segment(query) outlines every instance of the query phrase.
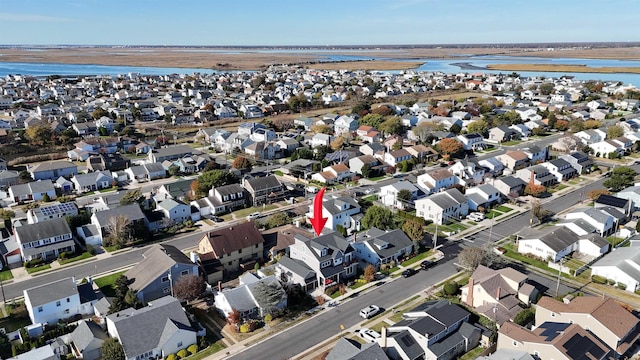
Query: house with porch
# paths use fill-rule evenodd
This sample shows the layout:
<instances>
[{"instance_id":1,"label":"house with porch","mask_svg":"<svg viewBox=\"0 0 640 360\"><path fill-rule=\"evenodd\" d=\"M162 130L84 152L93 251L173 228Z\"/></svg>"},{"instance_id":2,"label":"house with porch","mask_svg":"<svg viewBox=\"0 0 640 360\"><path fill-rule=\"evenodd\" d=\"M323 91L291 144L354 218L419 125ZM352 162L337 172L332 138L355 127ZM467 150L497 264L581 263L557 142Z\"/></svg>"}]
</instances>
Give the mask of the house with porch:
<instances>
[{"instance_id":1,"label":"house with porch","mask_svg":"<svg viewBox=\"0 0 640 360\"><path fill-rule=\"evenodd\" d=\"M10 200L16 203L32 201L43 201L47 196L51 201L57 198L55 187L51 181L47 180L39 180L37 181L31 182L24 184L18 184L10 186L8 190L8 195Z\"/></svg>"},{"instance_id":2,"label":"house with porch","mask_svg":"<svg viewBox=\"0 0 640 360\"><path fill-rule=\"evenodd\" d=\"M416 216L424 218L424 219L441 225L453 220L459 220L468 214L469 208L468 201L462 193L457 188L452 188L439 193L421 199L415 200Z\"/></svg>"},{"instance_id":3,"label":"house with porch","mask_svg":"<svg viewBox=\"0 0 640 360\"><path fill-rule=\"evenodd\" d=\"M221 315L226 318L235 310L239 312L241 319L261 319L268 314L283 310L287 305L287 294L280 284L276 276L272 275L261 278L250 272L248 272L239 277L239 285L234 288L215 292L214 303L216 308ZM270 295L270 301L266 301L263 295L266 290Z\"/></svg>"},{"instance_id":4,"label":"house with porch","mask_svg":"<svg viewBox=\"0 0 640 360\"><path fill-rule=\"evenodd\" d=\"M92 287L92 283L88 282L81 284L77 283L75 277L68 277L53 282L23 290L25 306L32 324L55 324L60 320L68 319L78 315L90 315L94 313L94 306L97 302L97 297L95 292Z\"/></svg>"},{"instance_id":5,"label":"house with porch","mask_svg":"<svg viewBox=\"0 0 640 360\"><path fill-rule=\"evenodd\" d=\"M419 193L422 193L420 189L414 185L410 181L402 180L391 184L380 187L380 190L378 196L380 201L386 206L404 210L404 209L413 208L413 201L417 198ZM410 192L410 198L405 200L398 198L398 193L403 190Z\"/></svg>"},{"instance_id":6,"label":"house with porch","mask_svg":"<svg viewBox=\"0 0 640 360\"><path fill-rule=\"evenodd\" d=\"M247 192L249 197L249 204L256 206L264 204L268 204L282 200L286 194L286 189L274 174L269 176L252 178L248 179L243 179L242 186Z\"/></svg>"},{"instance_id":7,"label":"house with porch","mask_svg":"<svg viewBox=\"0 0 640 360\"><path fill-rule=\"evenodd\" d=\"M351 244L355 251L356 258L364 263L373 264L378 270L382 264L389 264L392 260L396 263L412 253L414 245L411 239L403 232L399 229L384 231L376 228L372 228L365 233L354 236L355 240Z\"/></svg>"},{"instance_id":8,"label":"house with porch","mask_svg":"<svg viewBox=\"0 0 640 360\"><path fill-rule=\"evenodd\" d=\"M101 190L111 188L113 185L114 180L112 176L110 171L104 170L106 171L98 171L92 172L85 174L77 174L72 177L71 181L74 185L77 194L82 194L86 192L98 191Z\"/></svg>"},{"instance_id":9,"label":"house with porch","mask_svg":"<svg viewBox=\"0 0 640 360\"><path fill-rule=\"evenodd\" d=\"M247 198L245 195L245 189L238 184L230 184L222 186L216 187L209 190L209 196L198 200L191 201L191 205L199 209L201 216L216 215L231 212L245 206L247 202Z\"/></svg>"},{"instance_id":10,"label":"house with porch","mask_svg":"<svg viewBox=\"0 0 640 360\"><path fill-rule=\"evenodd\" d=\"M343 228L349 233L353 231L359 231L361 227L360 221L363 215L360 213L361 208L357 201L351 197L346 195L344 196L328 196L323 198L322 209L322 218L328 218L324 228L329 230L336 231L340 225ZM315 217L313 206L314 205L310 203L307 218L311 218Z\"/></svg>"},{"instance_id":11,"label":"house with porch","mask_svg":"<svg viewBox=\"0 0 640 360\"><path fill-rule=\"evenodd\" d=\"M476 211L481 207L487 210L492 206L498 204L502 203L502 193L496 188L490 184L483 184L478 186L472 187L467 189L464 196L467 198L468 202L469 210Z\"/></svg>"},{"instance_id":12,"label":"house with porch","mask_svg":"<svg viewBox=\"0 0 640 360\"><path fill-rule=\"evenodd\" d=\"M43 259L54 258L63 252L75 251L75 243L72 232L65 218L56 218L46 221L30 224L15 225L14 230L14 236L20 246L20 252L24 262L30 261L36 259Z\"/></svg>"},{"instance_id":13,"label":"house with porch","mask_svg":"<svg viewBox=\"0 0 640 360\"><path fill-rule=\"evenodd\" d=\"M579 174L575 168L571 166L571 164L565 160L561 158L556 159L541 163L540 166L542 166L549 170L550 173L556 178L556 182L560 182L568 180L578 175Z\"/></svg>"}]
</instances>

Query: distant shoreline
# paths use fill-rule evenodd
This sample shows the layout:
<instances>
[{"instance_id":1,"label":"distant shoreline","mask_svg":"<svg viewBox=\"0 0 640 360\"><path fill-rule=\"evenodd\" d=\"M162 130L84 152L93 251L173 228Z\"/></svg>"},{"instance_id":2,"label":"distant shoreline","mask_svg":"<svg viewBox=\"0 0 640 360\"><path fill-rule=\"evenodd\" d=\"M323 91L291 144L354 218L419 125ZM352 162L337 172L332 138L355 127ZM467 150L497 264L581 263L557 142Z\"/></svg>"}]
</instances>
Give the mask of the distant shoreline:
<instances>
[{"instance_id":1,"label":"distant shoreline","mask_svg":"<svg viewBox=\"0 0 640 360\"><path fill-rule=\"evenodd\" d=\"M584 65L574 64L576 65L554 64L489 64L486 68L490 70L512 71L516 72L523 71L557 72L576 73L623 73L640 74L640 67L591 67Z\"/></svg>"}]
</instances>

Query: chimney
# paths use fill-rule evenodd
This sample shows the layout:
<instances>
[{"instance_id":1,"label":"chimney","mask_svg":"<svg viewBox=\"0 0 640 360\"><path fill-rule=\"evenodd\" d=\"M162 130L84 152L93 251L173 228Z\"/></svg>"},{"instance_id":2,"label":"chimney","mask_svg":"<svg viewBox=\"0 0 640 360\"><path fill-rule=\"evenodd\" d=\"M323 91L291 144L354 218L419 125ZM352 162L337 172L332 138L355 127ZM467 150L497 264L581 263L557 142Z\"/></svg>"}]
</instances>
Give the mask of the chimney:
<instances>
[{"instance_id":1,"label":"chimney","mask_svg":"<svg viewBox=\"0 0 640 360\"><path fill-rule=\"evenodd\" d=\"M222 285L221 281L218 281L218 291L221 292L222 292Z\"/></svg>"},{"instance_id":2,"label":"chimney","mask_svg":"<svg viewBox=\"0 0 640 360\"><path fill-rule=\"evenodd\" d=\"M474 282L473 278L469 278L468 287L468 292L466 302L469 306L473 306L473 292Z\"/></svg>"},{"instance_id":3,"label":"chimney","mask_svg":"<svg viewBox=\"0 0 640 360\"><path fill-rule=\"evenodd\" d=\"M384 348L383 349L387 347L387 329L384 325L381 329L381 337L379 343L380 347Z\"/></svg>"},{"instance_id":4,"label":"chimney","mask_svg":"<svg viewBox=\"0 0 640 360\"><path fill-rule=\"evenodd\" d=\"M500 298L500 287L498 287L496 291L496 300L498 300L499 302Z\"/></svg>"}]
</instances>

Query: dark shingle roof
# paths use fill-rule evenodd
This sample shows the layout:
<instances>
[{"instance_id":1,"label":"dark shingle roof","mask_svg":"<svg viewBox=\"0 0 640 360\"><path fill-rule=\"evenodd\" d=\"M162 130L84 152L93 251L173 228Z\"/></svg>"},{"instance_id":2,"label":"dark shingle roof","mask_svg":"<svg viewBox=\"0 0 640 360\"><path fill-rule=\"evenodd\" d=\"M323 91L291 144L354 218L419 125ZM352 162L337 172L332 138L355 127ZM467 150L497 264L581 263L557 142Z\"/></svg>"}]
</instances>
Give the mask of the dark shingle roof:
<instances>
[{"instance_id":1,"label":"dark shingle roof","mask_svg":"<svg viewBox=\"0 0 640 360\"><path fill-rule=\"evenodd\" d=\"M253 221L234 225L223 228L216 229L207 233L201 241L208 241L213 249L214 256L219 257L224 254L229 254L235 251L256 245L263 242L264 240Z\"/></svg>"},{"instance_id":2,"label":"dark shingle roof","mask_svg":"<svg viewBox=\"0 0 640 360\"><path fill-rule=\"evenodd\" d=\"M15 231L18 236L21 243L26 243L52 237L59 236L72 233L65 218L56 218L51 220L30 224L26 224L21 226L15 227Z\"/></svg>"},{"instance_id":3,"label":"dark shingle roof","mask_svg":"<svg viewBox=\"0 0 640 360\"><path fill-rule=\"evenodd\" d=\"M625 208L628 204L628 200L624 199L611 195L601 194L595 201L596 203L611 206L618 208Z\"/></svg>"}]
</instances>

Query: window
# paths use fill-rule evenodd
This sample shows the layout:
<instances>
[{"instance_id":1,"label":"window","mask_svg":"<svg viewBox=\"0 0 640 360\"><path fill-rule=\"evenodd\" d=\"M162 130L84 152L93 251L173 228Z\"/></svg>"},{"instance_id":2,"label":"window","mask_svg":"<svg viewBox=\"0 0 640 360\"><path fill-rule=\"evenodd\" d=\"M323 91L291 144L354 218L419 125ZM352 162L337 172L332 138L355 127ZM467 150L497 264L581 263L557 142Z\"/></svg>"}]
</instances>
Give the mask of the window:
<instances>
[{"instance_id":1,"label":"window","mask_svg":"<svg viewBox=\"0 0 640 360\"><path fill-rule=\"evenodd\" d=\"M517 343L515 340L512 342L513 346L517 347Z\"/></svg>"},{"instance_id":2,"label":"window","mask_svg":"<svg viewBox=\"0 0 640 360\"><path fill-rule=\"evenodd\" d=\"M255 244L255 248L258 248L258 244Z\"/></svg>"},{"instance_id":3,"label":"window","mask_svg":"<svg viewBox=\"0 0 640 360\"><path fill-rule=\"evenodd\" d=\"M68 304L70 302L70 298L68 298L66 300Z\"/></svg>"},{"instance_id":4,"label":"window","mask_svg":"<svg viewBox=\"0 0 640 360\"><path fill-rule=\"evenodd\" d=\"M553 318L557 317L556 316L556 315L553 311L551 314L552 319Z\"/></svg>"},{"instance_id":5,"label":"window","mask_svg":"<svg viewBox=\"0 0 640 360\"><path fill-rule=\"evenodd\" d=\"M181 275L183 276L189 274L189 270L183 270L182 272L181 270Z\"/></svg>"},{"instance_id":6,"label":"window","mask_svg":"<svg viewBox=\"0 0 640 360\"><path fill-rule=\"evenodd\" d=\"M167 288L163 288L163 293L165 294L169 294L171 291L170 287L165 287Z\"/></svg>"},{"instance_id":7,"label":"window","mask_svg":"<svg viewBox=\"0 0 640 360\"><path fill-rule=\"evenodd\" d=\"M71 313L70 312L70 310L69 309L65 309L64 313L67 314Z\"/></svg>"},{"instance_id":8,"label":"window","mask_svg":"<svg viewBox=\"0 0 640 360\"><path fill-rule=\"evenodd\" d=\"M60 301L56 301L56 305L57 307L61 306L61 302Z\"/></svg>"},{"instance_id":9,"label":"window","mask_svg":"<svg viewBox=\"0 0 640 360\"><path fill-rule=\"evenodd\" d=\"M169 281L169 277L168 276L164 276L163 278L162 276L161 282L164 283Z\"/></svg>"},{"instance_id":10,"label":"window","mask_svg":"<svg viewBox=\"0 0 640 360\"><path fill-rule=\"evenodd\" d=\"M238 254L241 254L242 253L242 249L239 249L238 252Z\"/></svg>"},{"instance_id":11,"label":"window","mask_svg":"<svg viewBox=\"0 0 640 360\"><path fill-rule=\"evenodd\" d=\"M179 348L183 346L183 343L182 342L178 342L177 347Z\"/></svg>"},{"instance_id":12,"label":"window","mask_svg":"<svg viewBox=\"0 0 640 360\"><path fill-rule=\"evenodd\" d=\"M232 261L230 261L229 263L228 261L228 266L231 266L232 265Z\"/></svg>"},{"instance_id":13,"label":"window","mask_svg":"<svg viewBox=\"0 0 640 360\"><path fill-rule=\"evenodd\" d=\"M43 312L43 307L38 307L38 312Z\"/></svg>"}]
</instances>

